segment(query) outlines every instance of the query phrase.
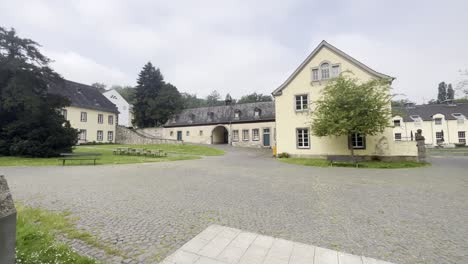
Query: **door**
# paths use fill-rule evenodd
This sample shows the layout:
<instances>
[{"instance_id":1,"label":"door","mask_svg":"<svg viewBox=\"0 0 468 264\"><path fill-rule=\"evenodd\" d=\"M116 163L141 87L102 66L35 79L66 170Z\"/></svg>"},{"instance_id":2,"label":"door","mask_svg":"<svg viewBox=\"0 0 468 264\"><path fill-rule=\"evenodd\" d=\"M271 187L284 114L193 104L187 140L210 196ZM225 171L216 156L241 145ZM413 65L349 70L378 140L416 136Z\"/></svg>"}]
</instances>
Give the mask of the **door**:
<instances>
[{"instance_id":1,"label":"door","mask_svg":"<svg viewBox=\"0 0 468 264\"><path fill-rule=\"evenodd\" d=\"M270 130L269 128L265 128L264 130L263 128L263 146L270 146Z\"/></svg>"},{"instance_id":2,"label":"door","mask_svg":"<svg viewBox=\"0 0 468 264\"><path fill-rule=\"evenodd\" d=\"M182 131L177 131L177 139L178 141L182 141Z\"/></svg>"}]
</instances>

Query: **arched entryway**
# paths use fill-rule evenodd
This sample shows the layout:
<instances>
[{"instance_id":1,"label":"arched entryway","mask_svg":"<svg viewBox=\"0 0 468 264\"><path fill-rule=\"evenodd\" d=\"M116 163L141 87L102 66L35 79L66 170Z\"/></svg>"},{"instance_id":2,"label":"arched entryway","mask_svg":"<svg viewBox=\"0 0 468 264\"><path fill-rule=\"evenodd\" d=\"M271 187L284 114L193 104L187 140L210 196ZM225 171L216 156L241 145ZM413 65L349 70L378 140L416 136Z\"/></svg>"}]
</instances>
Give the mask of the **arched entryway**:
<instances>
[{"instance_id":1,"label":"arched entryway","mask_svg":"<svg viewBox=\"0 0 468 264\"><path fill-rule=\"evenodd\" d=\"M216 126L212 131L211 140L212 144L228 144L228 140L229 136L228 130L223 126Z\"/></svg>"}]
</instances>

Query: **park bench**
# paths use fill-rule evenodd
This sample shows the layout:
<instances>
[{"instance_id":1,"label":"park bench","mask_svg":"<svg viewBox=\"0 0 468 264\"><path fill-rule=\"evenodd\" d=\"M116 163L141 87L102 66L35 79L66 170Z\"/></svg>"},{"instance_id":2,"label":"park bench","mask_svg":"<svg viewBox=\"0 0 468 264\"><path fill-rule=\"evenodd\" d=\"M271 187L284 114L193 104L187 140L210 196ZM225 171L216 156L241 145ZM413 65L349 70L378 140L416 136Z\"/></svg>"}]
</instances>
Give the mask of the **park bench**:
<instances>
[{"instance_id":1,"label":"park bench","mask_svg":"<svg viewBox=\"0 0 468 264\"><path fill-rule=\"evenodd\" d=\"M350 156L340 155L328 155L327 158L328 161L330 161L330 166L333 167L333 164L348 162L350 162L354 163L355 167L358 168L359 166L359 165L358 161L363 160L355 156L354 158Z\"/></svg>"},{"instance_id":2,"label":"park bench","mask_svg":"<svg viewBox=\"0 0 468 264\"><path fill-rule=\"evenodd\" d=\"M94 165L96 165L96 160L100 159L101 153L62 153L60 154L61 158L58 159L62 161L62 166L64 166L67 159L68 160L92 160L94 161Z\"/></svg>"}]
</instances>

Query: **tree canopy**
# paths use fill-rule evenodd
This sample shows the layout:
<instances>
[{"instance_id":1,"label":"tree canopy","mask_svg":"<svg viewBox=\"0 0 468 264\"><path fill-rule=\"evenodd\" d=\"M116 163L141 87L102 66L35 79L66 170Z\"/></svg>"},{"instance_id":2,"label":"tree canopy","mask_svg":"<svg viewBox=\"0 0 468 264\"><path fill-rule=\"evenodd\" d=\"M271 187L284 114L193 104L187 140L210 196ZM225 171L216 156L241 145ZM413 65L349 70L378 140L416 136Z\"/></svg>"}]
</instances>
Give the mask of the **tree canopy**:
<instances>
[{"instance_id":1,"label":"tree canopy","mask_svg":"<svg viewBox=\"0 0 468 264\"><path fill-rule=\"evenodd\" d=\"M176 87L170 84L165 82L160 70L155 68L149 61L143 68L139 75L135 92L135 101L133 109L134 113L134 124L139 127L149 127L160 126L167 122L168 118L181 110L183 101L180 94Z\"/></svg>"},{"instance_id":2,"label":"tree canopy","mask_svg":"<svg viewBox=\"0 0 468 264\"><path fill-rule=\"evenodd\" d=\"M73 129L60 113L61 109L69 104L68 100L62 97L48 93L48 85L52 82L60 82L62 78L49 67L50 60L39 52L39 44L29 39L19 38L14 29L8 30L0 27L0 155L32 156L39 157L55 156L62 152L70 152L77 141L78 130Z\"/></svg>"},{"instance_id":3,"label":"tree canopy","mask_svg":"<svg viewBox=\"0 0 468 264\"><path fill-rule=\"evenodd\" d=\"M382 132L389 126L391 118L391 96L389 92L389 85L380 80L373 80L362 83L357 80L347 76L343 75L331 80L322 91L321 98L315 102L315 108L312 112L312 119L311 130L313 135L321 137L328 136L349 136L355 133L363 135L374 135ZM354 155L353 148L351 147L351 155Z\"/></svg>"},{"instance_id":4,"label":"tree canopy","mask_svg":"<svg viewBox=\"0 0 468 264\"><path fill-rule=\"evenodd\" d=\"M248 103L263 102L267 102L272 101L272 96L270 95L262 95L264 94L254 92L254 93L249 94L241 97L238 101L238 103Z\"/></svg>"}]
</instances>

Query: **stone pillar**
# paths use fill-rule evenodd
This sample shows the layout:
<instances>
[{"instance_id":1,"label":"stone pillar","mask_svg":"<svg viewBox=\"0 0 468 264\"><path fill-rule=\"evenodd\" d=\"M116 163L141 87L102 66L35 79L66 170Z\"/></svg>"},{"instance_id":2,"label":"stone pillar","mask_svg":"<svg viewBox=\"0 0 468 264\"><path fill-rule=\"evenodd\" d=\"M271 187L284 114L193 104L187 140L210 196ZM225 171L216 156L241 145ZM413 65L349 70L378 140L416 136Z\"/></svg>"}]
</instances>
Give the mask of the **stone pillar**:
<instances>
[{"instance_id":1,"label":"stone pillar","mask_svg":"<svg viewBox=\"0 0 468 264\"><path fill-rule=\"evenodd\" d=\"M12 197L5 178L3 175L0 175L0 263L5 264L15 264L15 254L16 232L16 209L14 205Z\"/></svg>"},{"instance_id":2,"label":"stone pillar","mask_svg":"<svg viewBox=\"0 0 468 264\"><path fill-rule=\"evenodd\" d=\"M425 139L423 135L422 134L422 130L420 129L418 129L416 134L415 137L417 143L418 155L418 161L422 163L425 162L426 162L426 154Z\"/></svg>"}]
</instances>

